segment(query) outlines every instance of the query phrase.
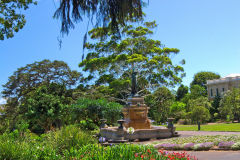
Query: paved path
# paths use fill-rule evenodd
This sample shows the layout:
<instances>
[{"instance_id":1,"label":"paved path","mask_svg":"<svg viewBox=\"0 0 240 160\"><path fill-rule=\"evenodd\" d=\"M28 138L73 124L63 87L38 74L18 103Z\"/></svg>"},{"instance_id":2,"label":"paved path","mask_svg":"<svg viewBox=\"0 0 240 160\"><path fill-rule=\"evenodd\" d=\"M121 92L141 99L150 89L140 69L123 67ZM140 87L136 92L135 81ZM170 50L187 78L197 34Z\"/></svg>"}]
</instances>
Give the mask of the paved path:
<instances>
[{"instance_id":1,"label":"paved path","mask_svg":"<svg viewBox=\"0 0 240 160\"><path fill-rule=\"evenodd\" d=\"M194 156L199 160L240 160L240 151L188 151L186 152L192 156ZM178 152L180 151L176 151L174 152Z\"/></svg>"},{"instance_id":2,"label":"paved path","mask_svg":"<svg viewBox=\"0 0 240 160\"><path fill-rule=\"evenodd\" d=\"M212 135L210 136L219 135L225 135L236 134L240 135L240 132L217 132L203 131L178 131L177 131L179 135L180 133L180 137L186 137L198 135ZM238 159L240 160L240 158Z\"/></svg>"},{"instance_id":3,"label":"paved path","mask_svg":"<svg viewBox=\"0 0 240 160\"><path fill-rule=\"evenodd\" d=\"M180 135L180 137L184 137L198 135L227 135L236 134L240 135L240 132L217 132L203 131L177 131Z\"/></svg>"}]
</instances>

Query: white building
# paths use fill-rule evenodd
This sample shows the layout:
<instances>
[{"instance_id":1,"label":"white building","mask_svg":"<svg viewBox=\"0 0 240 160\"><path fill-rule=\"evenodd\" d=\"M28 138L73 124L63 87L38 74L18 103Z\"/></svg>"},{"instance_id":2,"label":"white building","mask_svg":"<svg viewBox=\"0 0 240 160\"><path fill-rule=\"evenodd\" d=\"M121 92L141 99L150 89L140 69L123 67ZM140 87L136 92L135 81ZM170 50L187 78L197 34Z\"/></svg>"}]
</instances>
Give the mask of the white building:
<instances>
[{"instance_id":1,"label":"white building","mask_svg":"<svg viewBox=\"0 0 240 160\"><path fill-rule=\"evenodd\" d=\"M231 74L227 76L219 79L209 80L207 80L207 85L208 97L209 99L213 99L216 95L223 95L226 91L231 90L234 88L239 88L240 86L240 74Z\"/></svg>"}]
</instances>

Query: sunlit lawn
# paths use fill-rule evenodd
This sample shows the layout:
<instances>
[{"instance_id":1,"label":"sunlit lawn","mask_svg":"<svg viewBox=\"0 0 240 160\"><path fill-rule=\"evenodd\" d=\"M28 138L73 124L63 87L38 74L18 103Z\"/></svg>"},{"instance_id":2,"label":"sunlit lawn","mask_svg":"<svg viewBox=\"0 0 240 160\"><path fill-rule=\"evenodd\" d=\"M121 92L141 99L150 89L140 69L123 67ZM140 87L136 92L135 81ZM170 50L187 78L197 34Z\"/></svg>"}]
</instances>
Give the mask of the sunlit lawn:
<instances>
[{"instance_id":1,"label":"sunlit lawn","mask_svg":"<svg viewBox=\"0 0 240 160\"><path fill-rule=\"evenodd\" d=\"M240 123L232 123L226 124L228 123L223 123L221 124L213 124L209 125L205 124L206 125L201 125L201 131L233 131L240 132ZM198 130L198 126L196 125L175 125L177 131L196 131Z\"/></svg>"}]
</instances>

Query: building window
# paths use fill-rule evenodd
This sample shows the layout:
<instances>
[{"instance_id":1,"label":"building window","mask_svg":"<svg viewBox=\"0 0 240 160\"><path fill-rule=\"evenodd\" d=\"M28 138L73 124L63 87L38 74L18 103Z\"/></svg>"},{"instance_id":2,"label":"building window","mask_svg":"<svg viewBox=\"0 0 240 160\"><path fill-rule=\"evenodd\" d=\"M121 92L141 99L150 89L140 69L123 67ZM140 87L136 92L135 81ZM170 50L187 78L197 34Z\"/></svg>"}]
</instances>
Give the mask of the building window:
<instances>
[{"instance_id":1,"label":"building window","mask_svg":"<svg viewBox=\"0 0 240 160\"><path fill-rule=\"evenodd\" d=\"M219 95L218 88L216 88L216 96L218 96Z\"/></svg>"},{"instance_id":2,"label":"building window","mask_svg":"<svg viewBox=\"0 0 240 160\"><path fill-rule=\"evenodd\" d=\"M213 90L211 89L210 97L211 96L212 98L213 94Z\"/></svg>"}]
</instances>

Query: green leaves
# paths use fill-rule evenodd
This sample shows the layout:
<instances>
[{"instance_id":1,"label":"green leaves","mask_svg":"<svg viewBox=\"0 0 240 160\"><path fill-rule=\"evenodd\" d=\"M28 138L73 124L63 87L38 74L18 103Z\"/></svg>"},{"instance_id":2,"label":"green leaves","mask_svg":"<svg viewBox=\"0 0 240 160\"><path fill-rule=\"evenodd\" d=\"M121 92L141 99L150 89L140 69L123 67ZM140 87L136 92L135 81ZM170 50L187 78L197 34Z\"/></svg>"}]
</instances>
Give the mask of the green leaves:
<instances>
[{"instance_id":1,"label":"green leaves","mask_svg":"<svg viewBox=\"0 0 240 160\"><path fill-rule=\"evenodd\" d=\"M12 76L10 76L8 81L4 86L3 84L4 89L2 93L4 97L17 97L18 99L35 89L37 87L43 84L48 84L52 82L61 84L65 84L69 89L73 84L74 86L79 79L81 75L79 72L70 69L66 63L62 61L54 61L44 60L42 61L33 63L17 69Z\"/></svg>"},{"instance_id":2,"label":"green leaves","mask_svg":"<svg viewBox=\"0 0 240 160\"><path fill-rule=\"evenodd\" d=\"M48 85L42 85L35 90L29 93L24 97L23 102L20 107L22 108L22 109L21 113L25 115L25 119L32 123L30 127L32 128L37 125L43 128L47 131L51 129L52 125L61 119L60 117L61 117L65 105L71 104L71 96L69 100L65 86L54 83L52 83Z\"/></svg>"},{"instance_id":3,"label":"green leaves","mask_svg":"<svg viewBox=\"0 0 240 160\"><path fill-rule=\"evenodd\" d=\"M221 101L220 102L220 106L219 111L221 115L222 119L226 119L228 114L231 120L238 120L239 122L240 110L240 89L236 88L235 88L231 91L229 91L225 93Z\"/></svg>"},{"instance_id":4,"label":"green leaves","mask_svg":"<svg viewBox=\"0 0 240 160\"><path fill-rule=\"evenodd\" d=\"M4 40L6 38L11 38L15 35L13 34L19 31L19 30L23 28L26 23L25 17L21 12L22 8L24 10L28 9L28 6L33 3L33 4L37 4L37 2L33 2L32 0L23 0L19 1L15 0L1 0L0 3L0 40Z\"/></svg>"},{"instance_id":5,"label":"green leaves","mask_svg":"<svg viewBox=\"0 0 240 160\"><path fill-rule=\"evenodd\" d=\"M152 89L156 88L161 85L168 85L172 86L176 84L181 82L183 67L180 65L174 65L170 55L179 53L179 49L173 48L168 48L164 47L159 40L147 38L153 34L152 29L156 27L156 22L154 21L152 22L146 22L139 26L129 24L121 28L120 31L122 35L121 39L117 37L107 28L96 28L90 31L89 34L90 37L95 40L94 43L86 43L89 52L86 59L79 64L79 65L84 71L89 73L90 76L95 75L91 80L95 81L97 85L101 85L100 81L105 82L101 84L109 86L111 82L105 83L107 81L103 81L105 75L111 75L113 82L115 79L124 80L128 80L131 75L131 71L133 67L137 69L138 73L138 81L139 91L145 89L145 88ZM131 92L126 84L125 88L120 89L125 92L120 94L122 98L126 95L126 92ZM104 40L100 38L104 36ZM85 74L86 78L89 75Z\"/></svg>"}]
</instances>

